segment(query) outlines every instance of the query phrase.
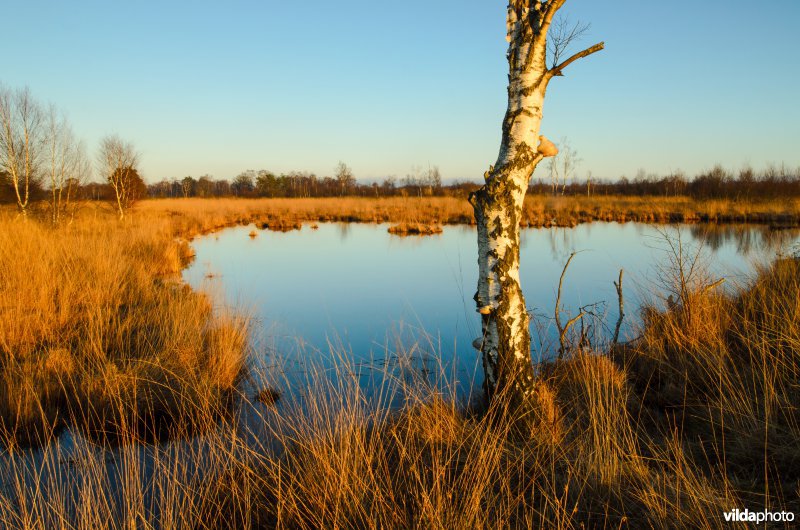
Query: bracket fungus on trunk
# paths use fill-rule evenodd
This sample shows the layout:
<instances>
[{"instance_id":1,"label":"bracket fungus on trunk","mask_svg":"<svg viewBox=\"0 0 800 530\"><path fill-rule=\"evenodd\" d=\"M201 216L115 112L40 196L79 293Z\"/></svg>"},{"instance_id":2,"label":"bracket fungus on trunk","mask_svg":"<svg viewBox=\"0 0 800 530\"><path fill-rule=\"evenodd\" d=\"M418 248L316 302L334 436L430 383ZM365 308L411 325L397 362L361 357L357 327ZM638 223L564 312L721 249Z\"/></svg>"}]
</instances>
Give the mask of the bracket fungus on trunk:
<instances>
[{"instance_id":1,"label":"bracket fungus on trunk","mask_svg":"<svg viewBox=\"0 0 800 530\"><path fill-rule=\"evenodd\" d=\"M539 134L545 95L549 81L575 60L603 49L603 43L597 44L550 68L546 66L548 30L556 13L567 0L511 0L508 5L507 18L508 63L509 67L508 105L502 126L502 136L498 159L485 175L485 184L470 196L477 224L479 279L475 299L482 322L482 336L473 343L481 352L485 376L484 388L489 399L500 399L515 416L526 416L535 400L535 382L530 352L529 317L520 283L519 270L520 223L525 195L533 171L542 159L556 155L559 149L549 140Z\"/></svg>"}]
</instances>

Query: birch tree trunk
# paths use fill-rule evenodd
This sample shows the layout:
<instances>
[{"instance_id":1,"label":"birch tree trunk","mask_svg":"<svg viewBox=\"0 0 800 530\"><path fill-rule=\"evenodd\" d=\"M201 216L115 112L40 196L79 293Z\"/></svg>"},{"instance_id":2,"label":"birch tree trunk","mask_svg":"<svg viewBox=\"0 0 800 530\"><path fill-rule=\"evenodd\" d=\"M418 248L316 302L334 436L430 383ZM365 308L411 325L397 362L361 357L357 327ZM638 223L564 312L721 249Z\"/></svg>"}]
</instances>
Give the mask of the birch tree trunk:
<instances>
[{"instance_id":1,"label":"birch tree trunk","mask_svg":"<svg viewBox=\"0 0 800 530\"><path fill-rule=\"evenodd\" d=\"M42 135L42 113L38 103L34 101L28 88L12 91L0 86L0 169L9 174L19 210L22 215L26 217L31 195L31 186L38 184L38 159L43 146Z\"/></svg>"},{"instance_id":2,"label":"birch tree trunk","mask_svg":"<svg viewBox=\"0 0 800 530\"><path fill-rule=\"evenodd\" d=\"M477 224L479 277L475 299L482 318L482 337L475 343L481 351L485 376L484 388L489 399L500 399L516 417L531 412L535 382L530 352L529 318L520 283L519 271L520 223L524 199L533 171L541 160L558 152L554 145L540 134L543 105L549 81L571 63L603 48L603 42L576 54L560 64L547 68L547 35L554 16L567 0L511 0L508 5L507 20L508 59L509 69L508 106L502 126L502 139L497 161L485 175L485 184L470 196Z\"/></svg>"},{"instance_id":3,"label":"birch tree trunk","mask_svg":"<svg viewBox=\"0 0 800 530\"><path fill-rule=\"evenodd\" d=\"M86 180L90 171L89 164L85 154L84 144L77 140L66 118L58 112L55 107L51 105L46 119L48 160L47 160L50 185L51 221L54 226L59 224L70 207L73 192L75 187Z\"/></svg>"},{"instance_id":4,"label":"birch tree trunk","mask_svg":"<svg viewBox=\"0 0 800 530\"><path fill-rule=\"evenodd\" d=\"M124 141L116 135L110 135L102 138L97 156L99 173L106 178L114 192L119 218L124 219L126 210L131 206L133 190L133 176L138 173L137 167L140 156L131 143Z\"/></svg>"}]
</instances>

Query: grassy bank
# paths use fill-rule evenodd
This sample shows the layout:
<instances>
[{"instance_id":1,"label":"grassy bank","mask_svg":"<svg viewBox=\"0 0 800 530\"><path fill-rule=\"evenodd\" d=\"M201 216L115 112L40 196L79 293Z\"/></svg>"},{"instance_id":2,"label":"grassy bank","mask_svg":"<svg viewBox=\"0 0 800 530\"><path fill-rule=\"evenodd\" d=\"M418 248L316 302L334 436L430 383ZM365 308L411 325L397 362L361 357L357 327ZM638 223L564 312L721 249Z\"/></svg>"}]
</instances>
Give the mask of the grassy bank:
<instances>
[{"instance_id":1,"label":"grassy bank","mask_svg":"<svg viewBox=\"0 0 800 530\"><path fill-rule=\"evenodd\" d=\"M217 483L211 513L222 513L226 521L257 522L264 527L338 528L729 528L723 515L735 508L800 513L800 391L800 261L784 258L761 272L753 284L731 295L718 294L701 278L682 277L677 271L671 287L678 294L670 310L648 309L639 340L609 351L582 351L567 359L542 366L537 398L539 415L531 431L519 433L497 419L503 412L493 408L471 415L422 383L405 392L408 405L398 414L371 411L354 384L332 401L320 400L307 413L282 418L293 435L282 440L289 449L282 458L260 459ZM781 522L767 527L791 529L793 523ZM220 520L208 519L210 528Z\"/></svg>"},{"instance_id":2,"label":"grassy bank","mask_svg":"<svg viewBox=\"0 0 800 530\"><path fill-rule=\"evenodd\" d=\"M470 224L474 222L471 207L465 199L451 197L367 198L344 197L340 198L281 199L165 199L144 201L137 208L143 215L171 216L181 231L211 231L236 223L252 223L275 230L298 229L303 222L343 222L392 223L403 233L403 227L433 227L449 224ZM569 197L527 196L522 221L523 226L574 226L581 223L596 221L663 223L757 223L783 227L800 225L800 199L741 202L729 200L712 200L698 201L688 198L601 196L593 197L573 196Z\"/></svg>"},{"instance_id":3,"label":"grassy bank","mask_svg":"<svg viewBox=\"0 0 800 530\"><path fill-rule=\"evenodd\" d=\"M178 417L192 417L195 408L218 407L235 382L244 358L246 323L238 317L212 314L210 301L175 281L191 250L174 238L175 227L166 220L151 216L138 216L120 223L104 208L90 207L70 225L54 229L35 219L24 220L4 211L0 226L0 399L0 432L14 444L37 445L51 433L71 423L92 439L113 438L126 426L136 426L142 438L160 437Z\"/></svg>"},{"instance_id":4,"label":"grassy bank","mask_svg":"<svg viewBox=\"0 0 800 530\"><path fill-rule=\"evenodd\" d=\"M737 508L800 511L800 387L800 262L786 258L763 270L752 284L733 294L720 294L701 278L674 277L665 285L674 295L669 310L647 310L638 341L608 350L586 351L542 367L537 399L539 416L529 432L520 433L500 421L499 410L467 411L421 376L410 380L389 378L381 403L401 395L407 405L393 413L360 391L354 366L343 353L336 372L310 369L308 384L285 393L278 409L234 392L246 351L246 323L239 317L212 313L209 300L173 281L190 253L182 240L232 224L316 215L311 221L338 220L430 222L453 218L455 203L429 199L342 201L205 200L147 201L122 223L110 209L86 207L71 225L55 229L7 213L0 224L0 412L4 439L0 472L7 487L0 490L0 528L123 528L159 526L165 528L261 527L266 528L726 528L722 513ZM52 444L44 445L42 460L26 461L19 447L48 441L66 424L101 444L78 447L72 463L63 463ZM258 411L269 435L260 440L282 450L276 454L254 445L235 422L220 421L232 396ZM132 443L199 431L205 432L204 444L179 455L171 444L151 445L148 478L142 479L143 455ZM396 218L366 218L378 209Z\"/></svg>"}]
</instances>

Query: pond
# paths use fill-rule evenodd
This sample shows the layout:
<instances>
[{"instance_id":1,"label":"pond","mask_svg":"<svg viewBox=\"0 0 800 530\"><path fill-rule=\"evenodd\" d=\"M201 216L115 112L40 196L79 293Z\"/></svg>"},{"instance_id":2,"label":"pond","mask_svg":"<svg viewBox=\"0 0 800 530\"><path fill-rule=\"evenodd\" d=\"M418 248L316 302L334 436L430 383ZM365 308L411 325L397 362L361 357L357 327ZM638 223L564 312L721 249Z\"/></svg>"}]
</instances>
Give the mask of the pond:
<instances>
[{"instance_id":1,"label":"pond","mask_svg":"<svg viewBox=\"0 0 800 530\"><path fill-rule=\"evenodd\" d=\"M304 417L304 396L315 392L315 403L325 402L330 415L346 407L347 392L338 396L334 387L313 387L315 368L330 368L326 380L335 386L339 380L356 385L371 404L389 410L403 403L403 391L379 395L389 376L423 373L441 374L439 381L458 397L476 396L482 380L480 362L470 342L479 335L479 320L472 299L477 277L475 230L465 226L446 227L441 235L405 238L389 235L386 225L352 224L324 224L286 233L260 231L251 239L251 227L238 227L195 239L196 261L184 272L186 282L215 296L218 311L228 306L253 316L254 363L244 379L232 423L206 435L172 440L163 444L108 447L92 444L68 429L49 446L20 451L0 451L0 490L6 499L27 498L26 510L40 510L45 505L61 506L69 518L83 513L92 488L101 488L109 512L120 518L133 508L150 520L162 520L192 490L174 485L207 483L213 479L216 465L235 454L276 453L281 450L280 440L293 439L296 419ZM671 259L670 243L691 259L699 252L708 283L726 277L725 289L746 283L758 265L797 248L798 233L757 227L682 226L666 228L648 225L594 223L566 229L525 229L522 236L521 279L532 315L533 360L551 357L555 353L553 315L560 274L571 253L578 252L564 278L562 304L565 317L591 304L596 341L601 347L618 317L614 282L623 268L627 319L622 340L636 337L638 308L647 303L658 304L668 284ZM250 398L266 385L279 386L284 395L275 406L282 414ZM275 433L287 430L293 435L283 438Z\"/></svg>"},{"instance_id":2,"label":"pond","mask_svg":"<svg viewBox=\"0 0 800 530\"><path fill-rule=\"evenodd\" d=\"M298 372L306 362L328 363L334 357L351 359L360 366L383 367L401 350L416 352L419 361L439 364L466 392L480 383L482 375L477 353L470 344L480 335L480 324L473 300L477 278L475 228L467 226L447 226L440 235L400 237L389 234L386 225L362 224L323 224L289 232L256 231L251 238L252 227L236 227L195 240L196 259L183 275L191 286L212 293L220 304L243 308L254 317L260 351L270 351L295 360ZM564 277L561 301L563 322L585 307L595 315L585 323L593 326L595 342L607 342L618 316L617 294L613 283L624 268L625 319L621 341L635 337L639 308L644 304L659 304L667 294L671 265L680 251L689 262L698 255L697 268L709 283L725 277L728 290L747 281L758 264L768 262L781 252L789 252L798 240L797 232L750 226L687 225L670 227L629 223L590 223L571 228L523 229L521 244L521 280L529 309L532 313L533 360L553 357L557 349L554 315L559 278L571 253L577 253Z\"/></svg>"}]
</instances>

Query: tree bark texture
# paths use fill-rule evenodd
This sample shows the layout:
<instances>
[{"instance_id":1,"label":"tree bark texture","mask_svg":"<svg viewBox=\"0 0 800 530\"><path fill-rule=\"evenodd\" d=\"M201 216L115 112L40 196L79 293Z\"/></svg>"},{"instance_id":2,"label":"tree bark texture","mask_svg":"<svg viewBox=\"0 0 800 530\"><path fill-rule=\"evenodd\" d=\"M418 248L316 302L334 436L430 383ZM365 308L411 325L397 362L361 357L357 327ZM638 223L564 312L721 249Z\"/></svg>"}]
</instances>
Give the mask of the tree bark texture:
<instances>
[{"instance_id":1,"label":"tree bark texture","mask_svg":"<svg viewBox=\"0 0 800 530\"><path fill-rule=\"evenodd\" d=\"M484 388L489 399L500 398L516 413L526 413L536 387L530 352L529 317L520 283L519 269L520 223L525 195L534 169L543 158L558 152L546 138L539 136L545 95L549 81L572 61L602 48L602 43L573 56L562 64L546 68L547 32L555 14L566 0L511 0L508 6L507 27L509 77L508 92L508 105L502 127L502 138L497 161L485 175L485 184L470 196L477 224L479 277L475 299L482 318L482 336L476 343L481 352L485 376Z\"/></svg>"}]
</instances>

